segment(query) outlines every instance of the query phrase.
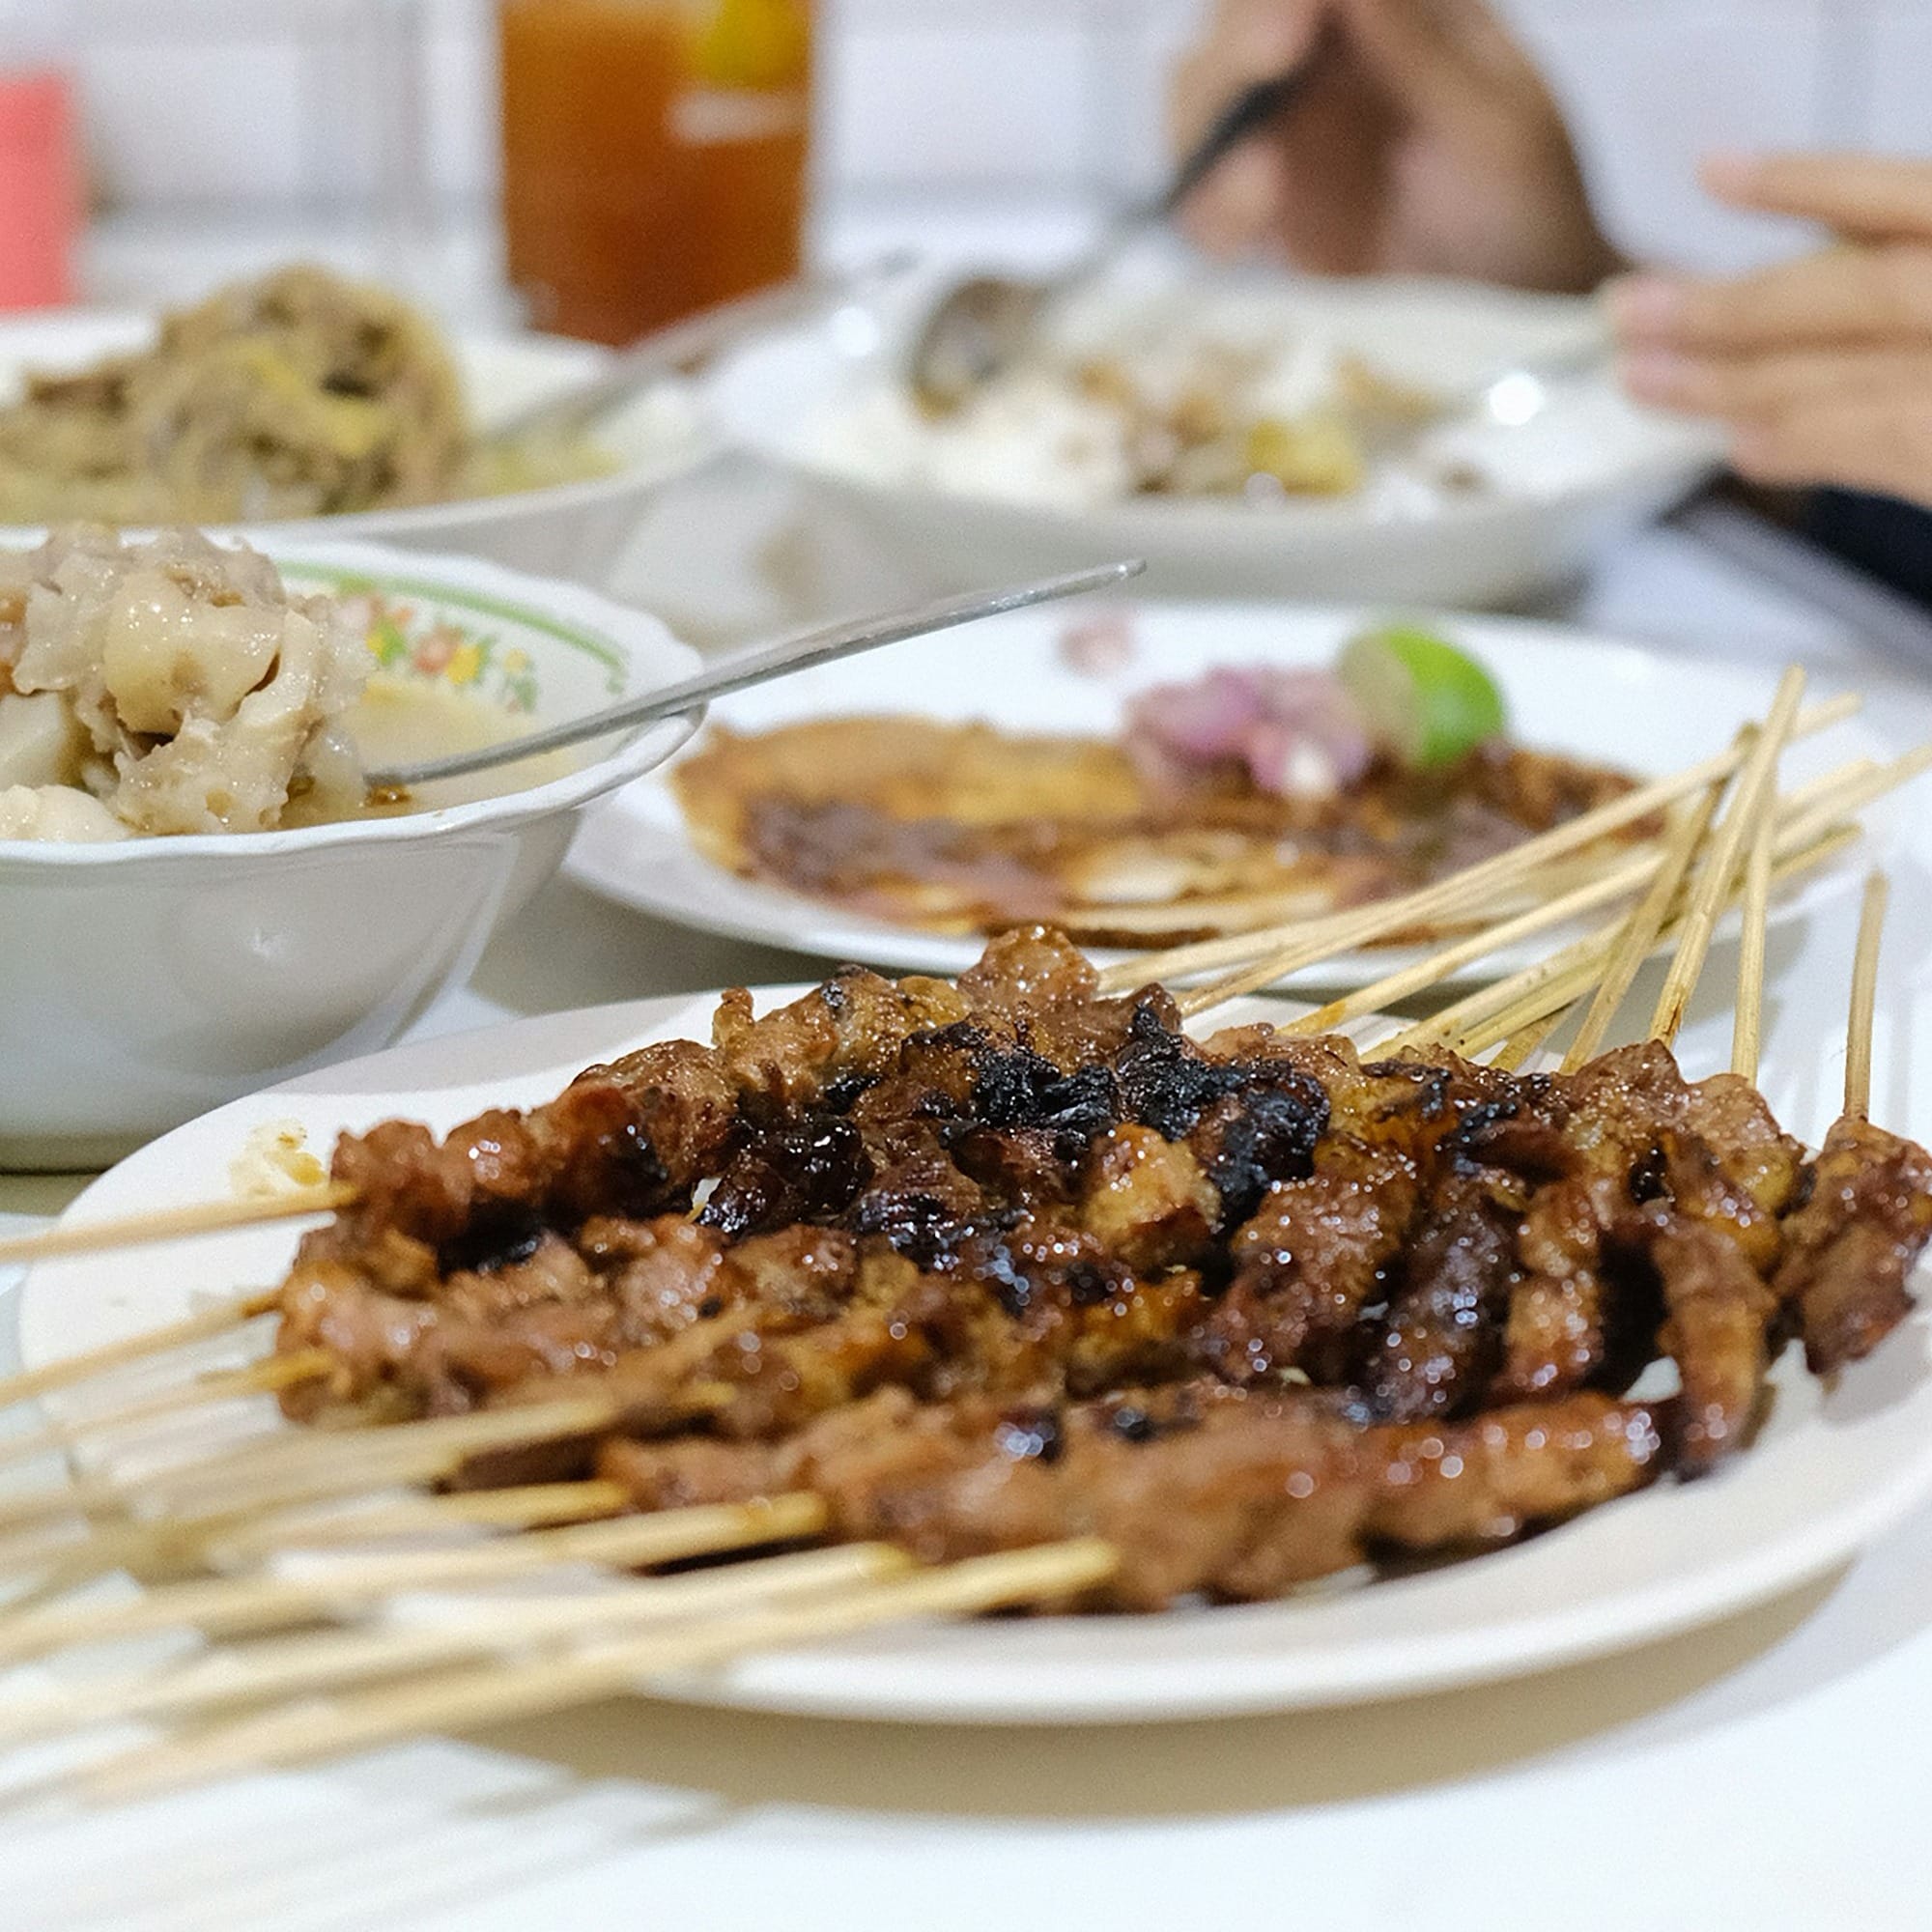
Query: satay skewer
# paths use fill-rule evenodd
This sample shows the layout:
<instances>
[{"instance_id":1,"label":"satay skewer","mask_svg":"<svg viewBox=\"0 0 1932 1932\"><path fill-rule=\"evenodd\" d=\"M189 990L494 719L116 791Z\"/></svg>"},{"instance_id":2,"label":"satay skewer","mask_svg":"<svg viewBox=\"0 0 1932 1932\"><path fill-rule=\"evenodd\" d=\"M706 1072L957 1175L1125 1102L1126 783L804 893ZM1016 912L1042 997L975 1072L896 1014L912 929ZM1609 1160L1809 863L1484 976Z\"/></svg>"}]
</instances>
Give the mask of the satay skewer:
<instances>
[{"instance_id":1,"label":"satay skewer","mask_svg":"<svg viewBox=\"0 0 1932 1932\"><path fill-rule=\"evenodd\" d=\"M220 1337L280 1308L280 1291L263 1291L217 1304L185 1318L0 1379L0 1411L155 1357Z\"/></svg>"},{"instance_id":2,"label":"satay skewer","mask_svg":"<svg viewBox=\"0 0 1932 1932\"><path fill-rule=\"evenodd\" d=\"M1563 1006L1540 1020L1531 1023L1502 1042L1489 1064L1505 1071L1520 1071L1548 1041L1569 1015L1573 1006Z\"/></svg>"},{"instance_id":3,"label":"satay skewer","mask_svg":"<svg viewBox=\"0 0 1932 1932\"><path fill-rule=\"evenodd\" d=\"M261 1198L206 1203L92 1223L80 1222L0 1242L0 1263L29 1263L113 1247L148 1244L323 1213L353 1204L354 1191L332 1181L324 1187ZM1444 949L1430 959L1350 996L1348 1011L1356 1014L1435 983L1461 966L1559 922L1545 904ZM1881 781L1874 775L1895 771L1861 758L1795 791L1783 803L1791 811L1838 797L1840 810L1850 810L1853 795L1867 801L1923 768ZM1660 862L1659 854L1638 854L1597 880L1571 889L1562 901L1570 918L1631 889ZM1183 970L1211 962L1211 950L1229 945L1225 940L1169 954L1147 955L1102 974L1103 986L1138 986L1165 958ZM1365 914L1381 921L1394 900L1292 929L1307 943L1326 931L1330 942L1303 962L1312 964L1357 942L1348 934ZM1244 979L1180 995L1183 1010L1196 1015L1249 989ZM41 1372L0 1382L0 1408L62 1383ZM1662 781L1676 796L1729 774L1738 754L1737 748L1691 770L1702 776L1687 786L1680 778ZM1857 708L1852 700L1836 699L1799 718L1792 736L1822 728ZM1527 849L1519 847L1427 890L1433 896L1453 886L1463 890L1480 887L1479 875ZM1568 835L1586 821L1578 818L1546 836ZM1252 942L1225 957L1252 957ZM1397 926L1415 917L1412 909L1387 924ZM1242 935L1247 942L1279 935Z\"/></svg>"},{"instance_id":4,"label":"satay skewer","mask_svg":"<svg viewBox=\"0 0 1932 1932\"><path fill-rule=\"evenodd\" d=\"M1654 949L1660 927L1703 842L1722 789L1714 785L1658 849L1634 856L1568 894L1456 942L1412 964L1352 991L1286 1025L1283 1031L1310 1035L1330 1031L1365 1013L1382 1010L1439 983L1461 968L1548 928L1566 923L1642 886L1647 890L1627 929L1631 977ZM1828 809L1835 815L1845 802L1867 791L1882 767L1870 759L1857 759L1796 789L1778 801L1779 826L1785 829ZM1630 982L1626 977L1608 1009L1612 1015Z\"/></svg>"},{"instance_id":5,"label":"satay skewer","mask_svg":"<svg viewBox=\"0 0 1932 1932\"><path fill-rule=\"evenodd\" d=\"M1517 1004L1473 1026L1447 1042L1461 1054L1472 1058L1551 1009L1582 998L1596 986L1615 939L1613 934L1601 936L1590 954L1574 961L1567 970L1550 976ZM1774 885L1780 884L1857 843L1860 835L1856 827L1847 827L1817 841L1808 854L1774 869ZM1675 923L1666 929L1666 938L1680 930Z\"/></svg>"},{"instance_id":6,"label":"satay skewer","mask_svg":"<svg viewBox=\"0 0 1932 1932\"><path fill-rule=\"evenodd\" d=\"M0 1527L13 1528L102 1513L153 1510L185 1518L284 1509L450 1477L480 1454L605 1431L623 1415L626 1406L609 1394L592 1392L566 1399L355 1433L321 1432L306 1436L266 1435L215 1456L117 1477L90 1471L65 1483L0 1498Z\"/></svg>"},{"instance_id":7,"label":"satay skewer","mask_svg":"<svg viewBox=\"0 0 1932 1932\"><path fill-rule=\"evenodd\" d=\"M632 1504L628 1492L612 1483L585 1480L437 1495L411 1492L270 1513L132 1519L95 1524L79 1539L60 1528L13 1536L0 1545L0 1577L34 1575L32 1590L13 1600L10 1608L47 1599L122 1569L145 1575L224 1566L297 1550L316 1550L457 1530L517 1531L595 1520L626 1513Z\"/></svg>"},{"instance_id":8,"label":"satay skewer","mask_svg":"<svg viewBox=\"0 0 1932 1932\"><path fill-rule=\"evenodd\" d=\"M67 1420L22 1435L0 1438L0 1468L67 1451L85 1438L161 1420L168 1416L275 1393L333 1373L337 1359L326 1350L312 1349L266 1358L241 1369L211 1375L121 1406Z\"/></svg>"},{"instance_id":9,"label":"satay skewer","mask_svg":"<svg viewBox=\"0 0 1932 1932\"><path fill-rule=\"evenodd\" d=\"M1778 828L1773 884L1780 885L1828 860L1860 838L1857 824L1836 822L1932 770L1932 746L1927 744L1891 761L1845 775L1825 791L1804 786L1797 796L1810 795L1804 809ZM1521 972L1478 990L1452 1007L1379 1042L1382 1052L1456 1041L1459 1027L1485 1021L1517 1001L1529 999L1553 982L1575 987L1574 998L1597 985L1610 935L1600 930ZM1516 1028L1485 1033L1491 1044ZM1519 1021L1519 1025L1550 1009L1546 1004ZM1661 936L1674 936L1678 928L1669 923Z\"/></svg>"}]
</instances>

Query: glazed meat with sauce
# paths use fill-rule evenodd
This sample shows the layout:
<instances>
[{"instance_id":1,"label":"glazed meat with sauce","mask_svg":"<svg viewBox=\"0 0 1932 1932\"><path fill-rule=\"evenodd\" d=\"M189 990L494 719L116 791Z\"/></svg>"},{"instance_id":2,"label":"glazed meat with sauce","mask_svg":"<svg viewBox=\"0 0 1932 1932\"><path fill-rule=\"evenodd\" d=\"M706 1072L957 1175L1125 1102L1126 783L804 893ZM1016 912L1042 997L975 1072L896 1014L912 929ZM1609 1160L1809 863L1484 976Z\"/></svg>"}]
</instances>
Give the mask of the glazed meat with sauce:
<instances>
[{"instance_id":1,"label":"glazed meat with sauce","mask_svg":"<svg viewBox=\"0 0 1932 1932\"><path fill-rule=\"evenodd\" d=\"M1660 1045L1614 1050L1573 1074L1513 1074L1438 1053L1365 1062L1348 1040L1253 1025L1192 1040L1161 988L1107 999L1085 957L1054 932L1006 934L956 985L843 969L808 996L761 1016L747 993L724 997L711 1042L652 1045L587 1071L546 1106L486 1114L444 1134L394 1122L340 1143L333 1172L358 1198L304 1243L284 1290L281 1348L328 1350L334 1372L285 1394L291 1415L340 1423L458 1413L596 1385L622 1418L602 1439L549 1453L544 1471L603 1469L647 1509L810 1489L828 1500L838 1532L945 1558L1094 1533L1119 1546L1122 1568L1094 1607L1152 1608L1189 1595L1246 1601L1394 1553L1479 1549L1672 1475L1700 1477L1747 1445L1788 1333L1823 1373L1872 1350L1911 1310L1910 1271L1932 1231L1932 1155L1860 1122L1840 1122L1814 1162L1741 1079L1688 1080ZM1655 1364L1676 1392L1633 1398ZM512 1457L469 1480L518 1480Z\"/></svg>"}]
</instances>

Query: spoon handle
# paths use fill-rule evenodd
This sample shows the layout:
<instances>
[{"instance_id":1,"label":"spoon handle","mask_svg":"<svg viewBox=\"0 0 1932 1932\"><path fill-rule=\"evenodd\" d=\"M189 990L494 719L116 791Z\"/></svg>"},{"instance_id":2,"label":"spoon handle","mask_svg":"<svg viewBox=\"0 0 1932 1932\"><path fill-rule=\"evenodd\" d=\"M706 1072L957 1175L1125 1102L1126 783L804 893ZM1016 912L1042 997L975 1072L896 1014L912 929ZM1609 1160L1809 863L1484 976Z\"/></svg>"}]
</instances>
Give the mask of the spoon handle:
<instances>
[{"instance_id":1,"label":"spoon handle","mask_svg":"<svg viewBox=\"0 0 1932 1932\"><path fill-rule=\"evenodd\" d=\"M885 645L1030 607L1117 585L1142 573L1146 563L1133 559L1031 582L938 600L811 631L731 658L692 677L601 711L501 743L418 764L367 772L369 787L401 789L486 770L697 709L714 698Z\"/></svg>"},{"instance_id":2,"label":"spoon handle","mask_svg":"<svg viewBox=\"0 0 1932 1932\"><path fill-rule=\"evenodd\" d=\"M1179 166L1164 194L1149 213L1151 219L1172 218L1229 154L1272 123L1289 108L1310 79L1316 62L1312 53L1282 72L1254 83L1235 97Z\"/></svg>"},{"instance_id":3,"label":"spoon handle","mask_svg":"<svg viewBox=\"0 0 1932 1932\"><path fill-rule=\"evenodd\" d=\"M815 271L707 309L653 332L610 355L593 377L562 392L540 399L487 427L484 440L493 444L513 443L537 436L577 431L623 403L652 382L668 378L759 334L834 306L875 279L888 279L902 272L916 259L910 251L895 251L855 271Z\"/></svg>"}]
</instances>

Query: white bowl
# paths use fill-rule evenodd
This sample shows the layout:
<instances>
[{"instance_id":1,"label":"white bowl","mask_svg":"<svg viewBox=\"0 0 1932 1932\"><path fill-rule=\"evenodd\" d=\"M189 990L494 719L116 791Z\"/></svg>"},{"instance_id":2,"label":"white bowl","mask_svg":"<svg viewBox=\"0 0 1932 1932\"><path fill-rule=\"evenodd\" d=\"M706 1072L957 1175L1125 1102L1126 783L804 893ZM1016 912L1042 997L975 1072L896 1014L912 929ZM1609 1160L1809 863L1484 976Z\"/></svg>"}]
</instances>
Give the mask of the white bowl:
<instances>
[{"instance_id":1,"label":"white bowl","mask_svg":"<svg viewBox=\"0 0 1932 1932\"><path fill-rule=\"evenodd\" d=\"M210 1107L316 1065L387 1045L447 987L467 977L493 929L560 865L582 806L656 766L691 736L696 716L656 724L597 748L581 768L529 789L403 816L231 837L203 836L84 845L0 841L0 1168L97 1166ZM468 558L424 558L365 545L296 545L275 538L262 545L299 589L368 588L382 599L391 670L459 683L536 728L693 673L700 660L655 619L581 589Z\"/></svg>"},{"instance_id":2,"label":"white bowl","mask_svg":"<svg viewBox=\"0 0 1932 1932\"><path fill-rule=\"evenodd\" d=\"M613 413L597 427L597 440L617 459L617 469L606 475L487 497L238 527L247 537L288 542L372 541L443 554L455 552L481 556L515 569L596 584L605 582L651 499L667 482L699 466L717 447L687 386L668 384ZM610 353L593 345L533 334L451 337L451 343L473 412L482 426L596 371ZM70 311L0 319L0 398L14 393L26 370L73 370L145 345L154 333L154 318L130 313ZM0 525L0 546L18 547L32 540L31 531Z\"/></svg>"},{"instance_id":3,"label":"white bowl","mask_svg":"<svg viewBox=\"0 0 1932 1932\"><path fill-rule=\"evenodd\" d=\"M1151 595L1389 601L1471 606L1504 603L1577 572L1605 540L1663 511L1713 470L1719 451L1708 430L1635 409L1605 374L1563 383L1532 423L1444 439L1449 451L1480 460L1499 480L1486 492L1392 501L1362 497L1292 500L1266 507L1217 499L1138 498L1084 503L1011 500L1007 494L1024 462L1008 465L983 493L910 482L878 436L840 451L823 426L877 390L902 365L907 342L937 284L923 274L895 285L872 305L775 334L725 359L705 384L706 403L724 436L789 469L948 583L982 582L1138 555L1148 558ZM1105 340L1111 319L1128 327L1151 312L1233 318L1238 328L1312 329L1365 355L1392 376L1455 392L1508 367L1561 353L1602 331L1593 302L1444 281L1194 278L1162 262L1083 298L1082 338Z\"/></svg>"}]
</instances>

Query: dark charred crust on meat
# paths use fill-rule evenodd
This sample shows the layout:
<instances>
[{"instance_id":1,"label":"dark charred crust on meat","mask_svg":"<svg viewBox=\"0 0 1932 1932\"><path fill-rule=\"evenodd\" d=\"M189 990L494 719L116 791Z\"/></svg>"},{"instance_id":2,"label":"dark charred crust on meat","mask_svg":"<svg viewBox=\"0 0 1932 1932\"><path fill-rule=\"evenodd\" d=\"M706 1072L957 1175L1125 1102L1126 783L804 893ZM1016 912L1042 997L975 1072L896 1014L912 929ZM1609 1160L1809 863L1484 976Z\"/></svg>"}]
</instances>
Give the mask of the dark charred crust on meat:
<instances>
[{"instance_id":1,"label":"dark charred crust on meat","mask_svg":"<svg viewBox=\"0 0 1932 1932\"><path fill-rule=\"evenodd\" d=\"M1093 1138L1109 1130L1120 1119L1120 1098L1113 1073L1103 1065L1088 1066L1069 1076L1023 1044L1009 1052L982 1047L970 1106L976 1122L996 1128L1035 1128L1052 1133L1064 1148L1063 1158L1075 1160Z\"/></svg>"},{"instance_id":2,"label":"dark charred crust on meat","mask_svg":"<svg viewBox=\"0 0 1932 1932\"><path fill-rule=\"evenodd\" d=\"M1303 1179L1312 1173L1315 1151L1330 1122L1330 1098L1311 1075L1292 1071L1262 1084L1244 1085L1216 1134L1207 1172L1221 1196L1220 1228L1229 1232L1252 1217L1269 1186L1280 1181Z\"/></svg>"},{"instance_id":3,"label":"dark charred crust on meat","mask_svg":"<svg viewBox=\"0 0 1932 1932\"><path fill-rule=\"evenodd\" d=\"M506 1204L480 1210L466 1229L438 1246L437 1259L439 1272L445 1277L467 1271L487 1275L530 1258L541 1245L547 1229L543 1216L530 1206Z\"/></svg>"},{"instance_id":4,"label":"dark charred crust on meat","mask_svg":"<svg viewBox=\"0 0 1932 1932\"><path fill-rule=\"evenodd\" d=\"M733 1239L795 1222L826 1220L842 1213L871 1178L871 1165L859 1130L839 1114L824 1113L759 1128L732 1158L698 1216L700 1224Z\"/></svg>"}]
</instances>

